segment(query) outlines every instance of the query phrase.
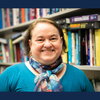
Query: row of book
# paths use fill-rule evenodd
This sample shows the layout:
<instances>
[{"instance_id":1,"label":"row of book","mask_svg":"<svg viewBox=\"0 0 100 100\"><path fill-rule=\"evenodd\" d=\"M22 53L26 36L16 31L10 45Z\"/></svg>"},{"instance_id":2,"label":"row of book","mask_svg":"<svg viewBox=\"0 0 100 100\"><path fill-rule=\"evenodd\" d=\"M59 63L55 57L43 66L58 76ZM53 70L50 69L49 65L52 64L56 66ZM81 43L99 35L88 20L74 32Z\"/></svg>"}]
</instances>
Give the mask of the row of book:
<instances>
[{"instance_id":1,"label":"row of book","mask_svg":"<svg viewBox=\"0 0 100 100\"><path fill-rule=\"evenodd\" d=\"M48 15L53 14L57 12L59 12L65 10L65 8L0 8L0 28L3 28L19 24L19 23L23 23L28 21L42 17L44 17Z\"/></svg>"},{"instance_id":2,"label":"row of book","mask_svg":"<svg viewBox=\"0 0 100 100\"><path fill-rule=\"evenodd\" d=\"M100 53L99 55L100 46L97 44L100 44L99 40L100 38L100 29L80 29L82 30L78 30L68 31L67 36L68 34L68 62L71 63L78 65L88 65L92 66L97 65L95 66L100 66Z\"/></svg>"},{"instance_id":3,"label":"row of book","mask_svg":"<svg viewBox=\"0 0 100 100\"><path fill-rule=\"evenodd\" d=\"M85 22L91 22L100 21L100 15L98 14L89 14L91 15L87 15L75 16L67 18L67 17L64 19L55 21L59 24L64 23L68 23L66 24L71 23L78 23L82 22L80 23Z\"/></svg>"},{"instance_id":4,"label":"row of book","mask_svg":"<svg viewBox=\"0 0 100 100\"><path fill-rule=\"evenodd\" d=\"M22 40L15 44L13 44L13 40L11 39L5 39L6 43L2 42L0 44L0 63L4 63L11 62L11 63L16 62L20 62L27 61L28 60L27 56L25 56L23 43ZM4 40L1 38L0 38L0 39Z\"/></svg>"}]
</instances>

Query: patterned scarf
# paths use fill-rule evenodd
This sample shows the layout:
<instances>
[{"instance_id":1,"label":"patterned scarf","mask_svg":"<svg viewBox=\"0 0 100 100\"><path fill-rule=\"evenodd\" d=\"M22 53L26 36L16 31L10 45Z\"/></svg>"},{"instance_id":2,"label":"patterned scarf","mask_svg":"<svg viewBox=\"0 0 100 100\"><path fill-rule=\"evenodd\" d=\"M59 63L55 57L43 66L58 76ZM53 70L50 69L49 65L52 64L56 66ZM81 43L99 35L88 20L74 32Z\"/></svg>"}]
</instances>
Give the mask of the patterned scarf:
<instances>
[{"instance_id":1,"label":"patterned scarf","mask_svg":"<svg viewBox=\"0 0 100 100\"><path fill-rule=\"evenodd\" d=\"M59 80L56 75L56 74L60 72L64 66L62 62L61 56L54 64L50 65L42 65L38 62L34 60L31 58L30 57L29 62L32 67L33 68L39 73L41 73L39 75L35 77L34 81L36 85L34 89L35 92L59 92L63 90L62 87L62 85L61 85Z\"/></svg>"}]
</instances>

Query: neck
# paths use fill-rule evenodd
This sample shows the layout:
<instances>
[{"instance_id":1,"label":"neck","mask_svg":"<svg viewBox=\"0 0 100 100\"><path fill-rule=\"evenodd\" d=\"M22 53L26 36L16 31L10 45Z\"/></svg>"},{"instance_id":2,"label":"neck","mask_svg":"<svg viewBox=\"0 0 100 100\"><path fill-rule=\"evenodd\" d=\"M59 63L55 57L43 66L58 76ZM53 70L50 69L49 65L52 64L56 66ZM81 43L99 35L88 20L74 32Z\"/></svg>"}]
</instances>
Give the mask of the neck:
<instances>
[{"instance_id":1,"label":"neck","mask_svg":"<svg viewBox=\"0 0 100 100\"><path fill-rule=\"evenodd\" d=\"M62 58L60 56L54 63L50 65L46 65L40 64L41 65L39 66L45 70L52 70L58 67L62 62ZM36 61L33 57L32 59L38 63L40 62Z\"/></svg>"}]
</instances>

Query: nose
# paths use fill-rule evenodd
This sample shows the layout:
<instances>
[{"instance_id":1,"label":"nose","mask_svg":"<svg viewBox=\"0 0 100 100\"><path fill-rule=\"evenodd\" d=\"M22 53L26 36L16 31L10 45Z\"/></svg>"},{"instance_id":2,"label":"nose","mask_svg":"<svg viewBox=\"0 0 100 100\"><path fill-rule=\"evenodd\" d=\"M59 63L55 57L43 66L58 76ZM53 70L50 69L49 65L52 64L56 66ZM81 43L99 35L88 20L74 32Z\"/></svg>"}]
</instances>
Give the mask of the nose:
<instances>
[{"instance_id":1,"label":"nose","mask_svg":"<svg viewBox=\"0 0 100 100\"><path fill-rule=\"evenodd\" d=\"M48 48L52 46L52 44L49 40L45 40L44 45L44 47Z\"/></svg>"}]
</instances>

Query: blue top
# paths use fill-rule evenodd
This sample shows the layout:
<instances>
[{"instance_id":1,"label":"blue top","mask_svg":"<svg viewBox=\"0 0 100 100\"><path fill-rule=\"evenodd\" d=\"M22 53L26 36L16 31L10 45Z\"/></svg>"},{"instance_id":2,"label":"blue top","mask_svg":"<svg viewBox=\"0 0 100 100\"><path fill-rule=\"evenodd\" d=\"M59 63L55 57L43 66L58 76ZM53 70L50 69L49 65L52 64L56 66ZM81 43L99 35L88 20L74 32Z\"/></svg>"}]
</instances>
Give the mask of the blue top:
<instances>
[{"instance_id":1,"label":"blue top","mask_svg":"<svg viewBox=\"0 0 100 100\"><path fill-rule=\"evenodd\" d=\"M26 66L24 62L22 63L13 65L7 68L0 76L0 91L2 92L6 91L4 92L35 92L33 91L35 86L34 80L35 76ZM63 87L63 91L66 92L93 92L94 90L91 83L90 82L84 73L84 72L71 65L67 64L67 69L64 75L60 80L61 83Z\"/></svg>"}]
</instances>

